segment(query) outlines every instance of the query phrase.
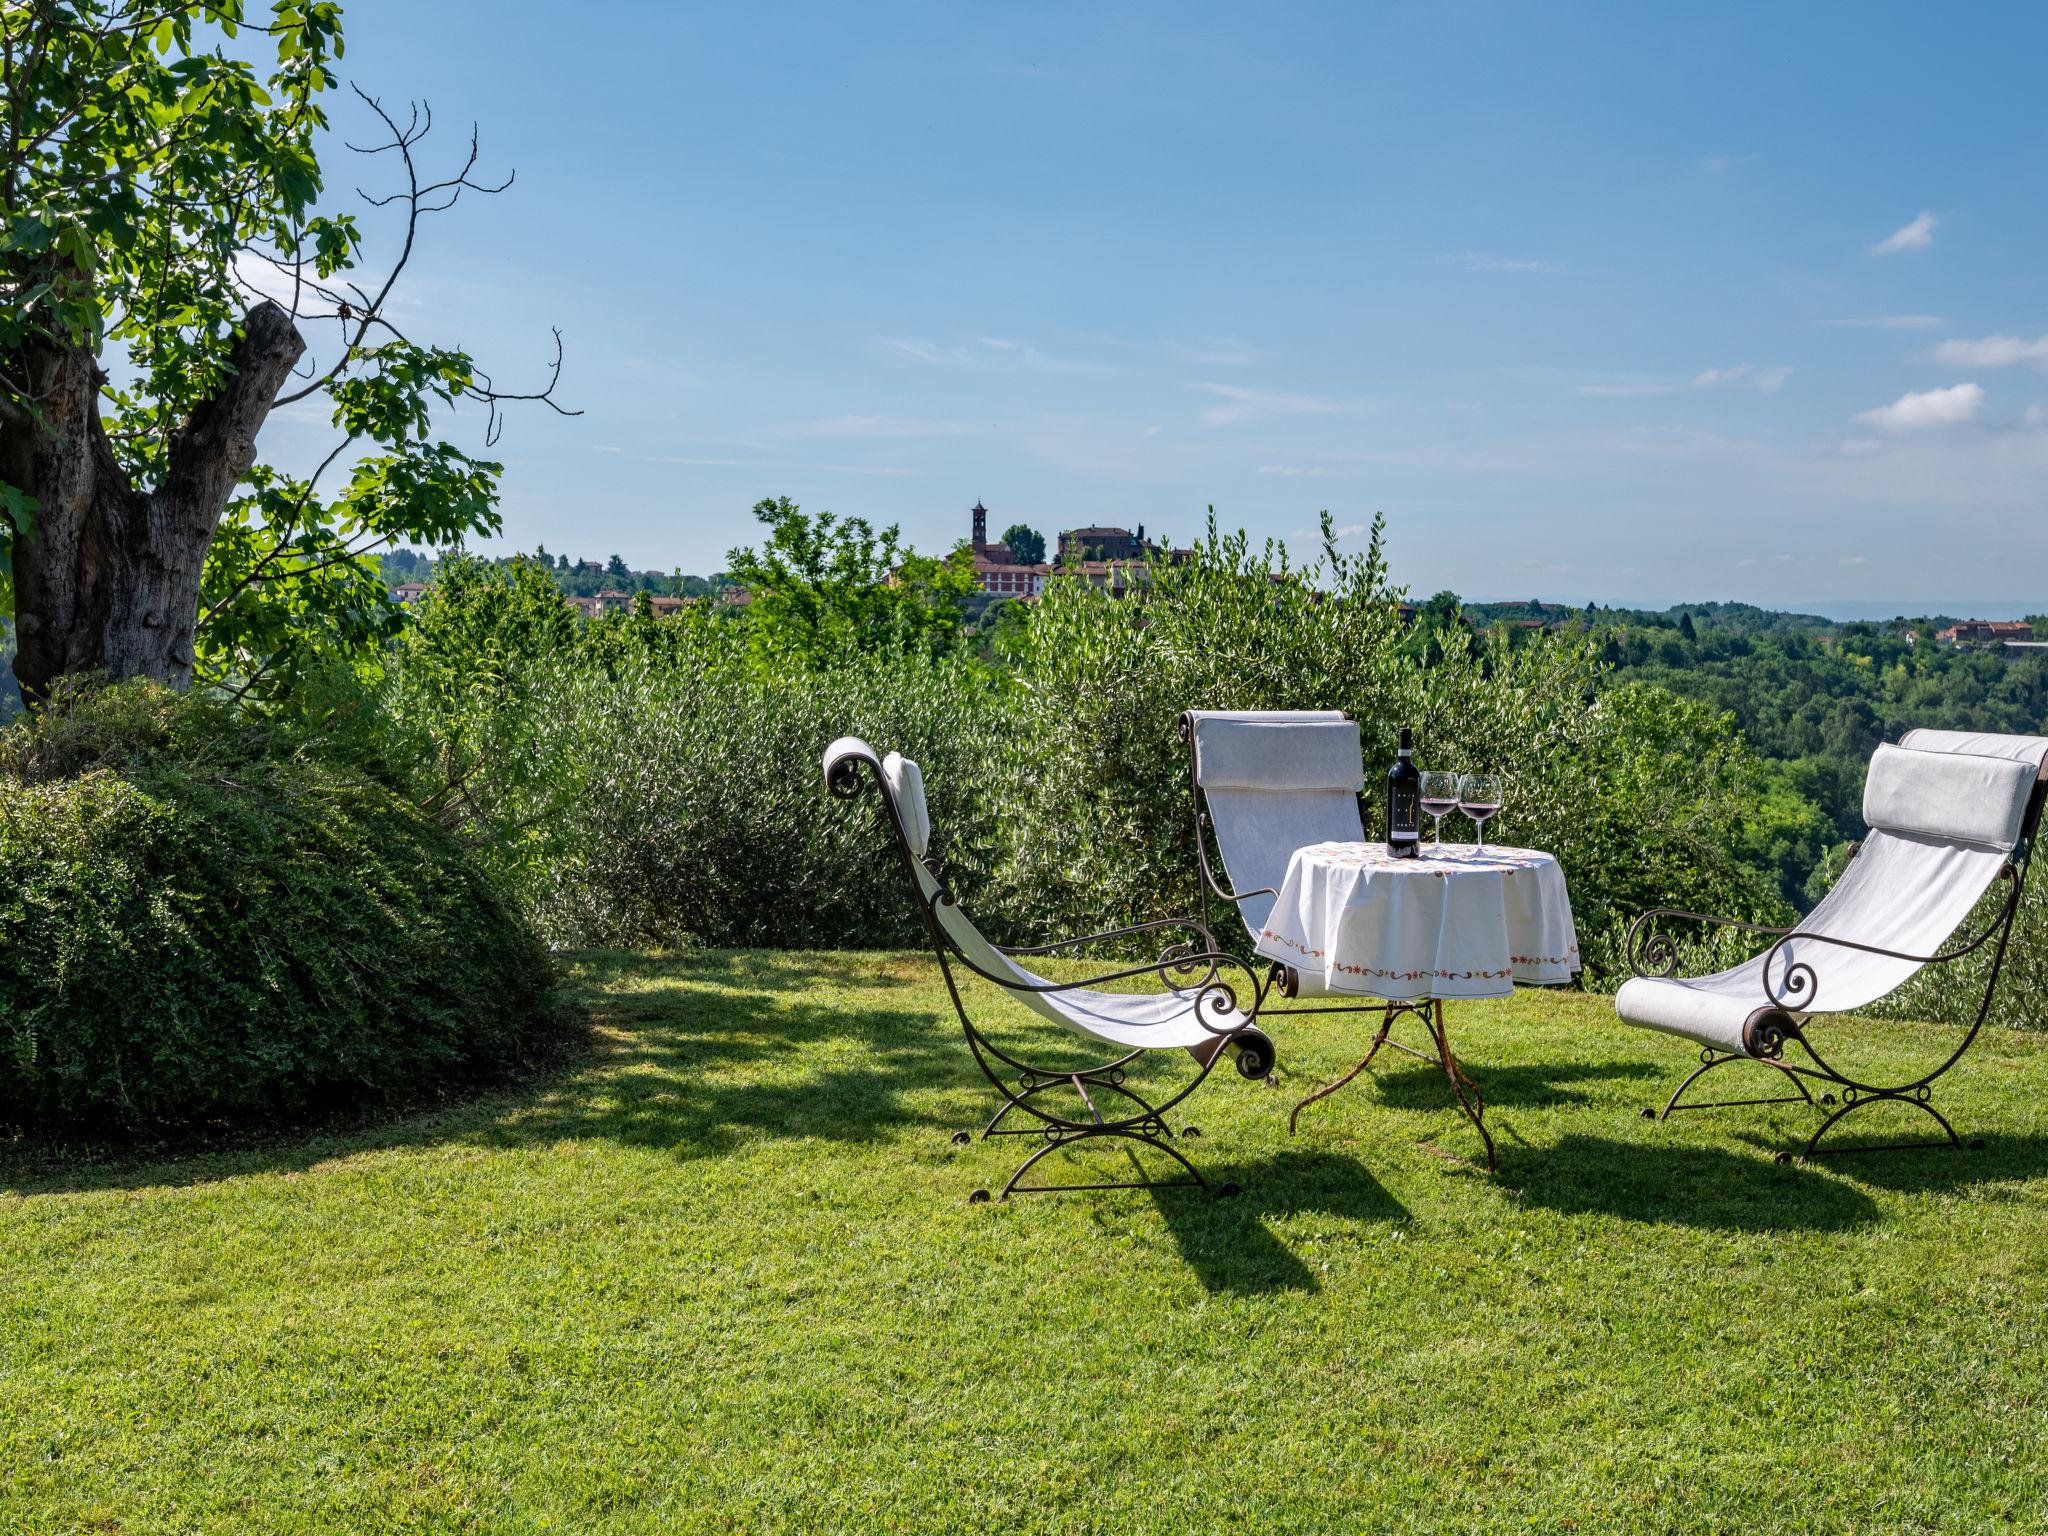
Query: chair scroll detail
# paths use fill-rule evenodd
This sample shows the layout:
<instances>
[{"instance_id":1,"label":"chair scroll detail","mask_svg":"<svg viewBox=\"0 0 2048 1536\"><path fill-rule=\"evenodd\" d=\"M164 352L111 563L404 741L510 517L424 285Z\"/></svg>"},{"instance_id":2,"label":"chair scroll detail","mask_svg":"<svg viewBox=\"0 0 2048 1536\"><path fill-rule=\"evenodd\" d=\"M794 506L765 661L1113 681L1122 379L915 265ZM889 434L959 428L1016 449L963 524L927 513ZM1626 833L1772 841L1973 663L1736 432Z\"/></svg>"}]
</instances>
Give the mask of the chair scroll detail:
<instances>
[{"instance_id":1,"label":"chair scroll detail","mask_svg":"<svg viewBox=\"0 0 2048 1536\"><path fill-rule=\"evenodd\" d=\"M1216 948L1206 925L1194 918L1164 918L1047 944L1007 947L992 944L970 922L928 847L932 828L918 764L894 752L882 757L864 741L847 736L826 749L822 770L829 793L846 801L859 797L872 780L880 801L882 821L910 881L927 935L975 1063L1003 1100L979 1136L1032 1136L1042 1142L1011 1175L1000 1195L1097 1189L1195 1187L1217 1195L1236 1193L1235 1184L1212 1184L1177 1147L1168 1116L1202 1084L1227 1051L1245 1078L1263 1080L1275 1067L1274 1045L1256 1023L1264 988L1255 970ZM960 971L988 981L1048 1021L1106 1050L1106 1058L1075 1068L1037 1063L998 1045L971 1012L960 984ZM1150 1177L1138 1163L1139 1178L1065 1183L1029 1183L1026 1176L1051 1153L1091 1142L1111 1142L1161 1152L1177 1169L1164 1178ZM1179 934L1152 962L1124 964L1081 980L1053 982L1017 963L1020 957L1046 956L1095 944ZM1158 1102L1146 1099L1130 1081L1127 1068L1150 1050L1184 1051L1194 1064L1190 1078ZM1099 988L1143 977L1156 977L1167 987L1164 993L1109 992ZM1062 1110L1062 1093L1078 1099L1078 1111ZM975 1133L960 1131L955 1144L970 1144ZM970 1200L988 1200L987 1189L976 1189ZM1198 1136L1194 1127L1182 1127L1179 1138Z\"/></svg>"},{"instance_id":2,"label":"chair scroll detail","mask_svg":"<svg viewBox=\"0 0 2048 1536\"><path fill-rule=\"evenodd\" d=\"M1679 1084L1657 1119L1681 1110L1800 1101L1831 1110L1797 1156L1929 1146L1925 1141L1823 1147L1823 1138L1851 1114L1882 1103L1911 1107L1936 1123L1944 1145L1963 1145L1951 1124L1931 1102L1933 1083L1959 1062L1990 1017L2048 791L2048 738L1920 730L1877 750L1867 781L1863 817L1871 830L1826 898L1801 923L1787 929L1664 907L1643 913L1628 931L1627 956L1633 976L1615 997L1623 1021L1680 1035L1699 1043L1701 1063ZM1926 968L1949 965L1989 947L1993 953L1983 992L1959 1042L1931 1067L1903 1082L1838 1067L1815 1040L1815 1023L1826 1015L1866 1007ZM1670 928L1683 922L1770 937L1769 947L1740 966L1697 978L1678 978L1680 950ZM1747 1099L1688 1102L1685 1092L1714 1068L1747 1061L1774 1069L1795 1092ZM1994 887L1999 895L1979 928L1965 929Z\"/></svg>"}]
</instances>

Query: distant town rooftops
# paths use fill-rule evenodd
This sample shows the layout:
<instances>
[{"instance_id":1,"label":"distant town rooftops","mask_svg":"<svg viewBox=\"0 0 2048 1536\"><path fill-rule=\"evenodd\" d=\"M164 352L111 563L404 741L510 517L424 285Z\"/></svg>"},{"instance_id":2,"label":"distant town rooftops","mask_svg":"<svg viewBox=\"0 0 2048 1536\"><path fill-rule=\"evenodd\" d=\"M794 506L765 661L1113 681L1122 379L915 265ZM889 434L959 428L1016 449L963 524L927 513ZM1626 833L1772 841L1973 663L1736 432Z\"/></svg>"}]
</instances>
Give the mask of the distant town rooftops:
<instances>
[{"instance_id":1,"label":"distant town rooftops","mask_svg":"<svg viewBox=\"0 0 2048 1536\"><path fill-rule=\"evenodd\" d=\"M1936 640L1945 644L1956 645L2031 642L2034 637L2032 625L2024 621L1989 621L1967 620L1937 632L1935 636Z\"/></svg>"}]
</instances>

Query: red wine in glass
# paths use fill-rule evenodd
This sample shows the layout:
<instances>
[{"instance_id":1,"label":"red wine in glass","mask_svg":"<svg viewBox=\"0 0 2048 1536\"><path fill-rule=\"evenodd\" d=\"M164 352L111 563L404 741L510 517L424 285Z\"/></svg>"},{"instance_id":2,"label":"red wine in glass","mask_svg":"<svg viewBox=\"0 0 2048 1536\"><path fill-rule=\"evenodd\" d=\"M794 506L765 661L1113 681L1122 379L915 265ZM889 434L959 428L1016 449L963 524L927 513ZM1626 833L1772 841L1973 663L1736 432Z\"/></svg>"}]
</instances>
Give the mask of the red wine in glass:
<instances>
[{"instance_id":1,"label":"red wine in glass","mask_svg":"<svg viewBox=\"0 0 2048 1536\"><path fill-rule=\"evenodd\" d=\"M1460 782L1458 808L1473 820L1478 830L1478 846L1484 848L1484 823L1502 809L1503 791L1500 777L1492 774L1468 774Z\"/></svg>"}]
</instances>

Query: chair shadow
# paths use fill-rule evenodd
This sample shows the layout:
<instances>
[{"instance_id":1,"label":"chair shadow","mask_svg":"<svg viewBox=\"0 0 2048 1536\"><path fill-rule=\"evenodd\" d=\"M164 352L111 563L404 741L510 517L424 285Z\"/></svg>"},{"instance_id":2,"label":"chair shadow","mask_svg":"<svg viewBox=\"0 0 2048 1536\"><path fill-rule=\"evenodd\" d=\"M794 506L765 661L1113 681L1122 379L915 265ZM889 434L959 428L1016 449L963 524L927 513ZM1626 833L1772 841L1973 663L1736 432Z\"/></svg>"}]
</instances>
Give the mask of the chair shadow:
<instances>
[{"instance_id":1,"label":"chair shadow","mask_svg":"<svg viewBox=\"0 0 2048 1536\"><path fill-rule=\"evenodd\" d=\"M1477 1066L1460 1058L1460 1063L1482 1092L1488 1109L1507 1106L1537 1108L1593 1102L1593 1096L1567 1085L1658 1077L1664 1070L1652 1062L1624 1060L1570 1064L1503 1066ZM1399 1057L1399 1069L1373 1074L1382 1102L1392 1108L1425 1110L1440 1107L1451 1094L1441 1067Z\"/></svg>"},{"instance_id":2,"label":"chair shadow","mask_svg":"<svg viewBox=\"0 0 2048 1536\"><path fill-rule=\"evenodd\" d=\"M1267 1218L1311 1212L1353 1223L1404 1223L1412 1214L1368 1169L1351 1157L1324 1152L1287 1151L1255 1163L1203 1165L1203 1172L1213 1183L1236 1182L1242 1192L1229 1198L1207 1199L1190 1190L1155 1192L1155 1203L1168 1230L1199 1282L1208 1292L1250 1295L1321 1289L1316 1277L1267 1225Z\"/></svg>"},{"instance_id":3,"label":"chair shadow","mask_svg":"<svg viewBox=\"0 0 2048 1536\"><path fill-rule=\"evenodd\" d=\"M1619 1141L1570 1134L1551 1146L1503 1145L1496 1180L1517 1201L1568 1215L1601 1214L1650 1225L1671 1225L1732 1232L1845 1231L1877 1221L1880 1213L1872 1195L1852 1183L1804 1165L1786 1165L1719 1148Z\"/></svg>"},{"instance_id":4,"label":"chair shadow","mask_svg":"<svg viewBox=\"0 0 2048 1536\"><path fill-rule=\"evenodd\" d=\"M1931 1125L1919 1116L1891 1115L1887 1124L1884 1109L1872 1109L1867 1127L1860 1119L1847 1120L1839 1151L1815 1158L1807 1167L1823 1167L1847 1181L1900 1194L1935 1194L1977 1186L2048 1177L2048 1136L1983 1134L1981 1148L1967 1145L1976 1134L1967 1122L1956 1124L1966 1145L1959 1147L1931 1136L1923 1144L1918 1140ZM1766 1153L1799 1152L1804 1138L1780 1140L1745 1131L1738 1139ZM1894 1135L1915 1142L1907 1147L1858 1150L1860 1136L1885 1140ZM1831 1131L1822 1151L1834 1144L1838 1131Z\"/></svg>"}]
</instances>

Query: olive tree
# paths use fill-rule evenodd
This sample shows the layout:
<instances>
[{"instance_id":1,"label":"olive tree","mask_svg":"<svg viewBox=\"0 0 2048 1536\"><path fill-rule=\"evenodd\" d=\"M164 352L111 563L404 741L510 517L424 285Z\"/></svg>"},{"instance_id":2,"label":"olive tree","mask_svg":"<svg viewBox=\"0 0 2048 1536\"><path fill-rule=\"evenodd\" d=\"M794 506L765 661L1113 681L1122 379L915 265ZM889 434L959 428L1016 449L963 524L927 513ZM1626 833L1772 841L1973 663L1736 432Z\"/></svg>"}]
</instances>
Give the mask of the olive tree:
<instances>
[{"instance_id":1,"label":"olive tree","mask_svg":"<svg viewBox=\"0 0 2048 1536\"><path fill-rule=\"evenodd\" d=\"M495 442L501 401L552 398L561 347L544 387L522 394L499 389L466 352L402 332L390 304L427 217L510 183L478 180L476 138L449 175L428 172L417 153L433 122L421 106L395 112L357 91L377 136L359 148L391 179L363 200L394 230L395 251L377 276L367 272L360 211L326 211L319 153L343 44L340 8L329 0L280 0L258 19L238 0L6 0L0 12L0 576L10 588L18 642L15 672L31 700L71 673L150 677L183 687L195 676L274 687L317 640L365 643L395 623L371 553L396 538L443 543L496 529L496 465L439 439L436 412L466 400L485 407L484 445ZM259 460L258 436L273 411L300 403L324 407L335 431L332 451L304 473Z\"/></svg>"}]
</instances>

